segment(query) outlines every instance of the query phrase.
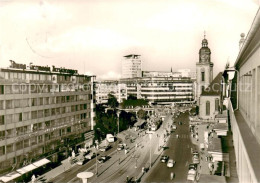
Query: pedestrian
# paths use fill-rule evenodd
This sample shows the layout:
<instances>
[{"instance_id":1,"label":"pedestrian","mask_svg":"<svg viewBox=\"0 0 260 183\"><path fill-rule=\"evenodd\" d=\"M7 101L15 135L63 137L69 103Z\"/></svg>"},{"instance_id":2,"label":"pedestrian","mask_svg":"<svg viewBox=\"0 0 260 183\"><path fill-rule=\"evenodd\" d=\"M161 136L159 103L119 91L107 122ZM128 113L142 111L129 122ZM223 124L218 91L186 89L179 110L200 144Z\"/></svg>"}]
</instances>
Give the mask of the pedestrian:
<instances>
[{"instance_id":1,"label":"pedestrian","mask_svg":"<svg viewBox=\"0 0 260 183\"><path fill-rule=\"evenodd\" d=\"M172 172L171 171L170 178L172 181L173 179L174 173Z\"/></svg>"}]
</instances>

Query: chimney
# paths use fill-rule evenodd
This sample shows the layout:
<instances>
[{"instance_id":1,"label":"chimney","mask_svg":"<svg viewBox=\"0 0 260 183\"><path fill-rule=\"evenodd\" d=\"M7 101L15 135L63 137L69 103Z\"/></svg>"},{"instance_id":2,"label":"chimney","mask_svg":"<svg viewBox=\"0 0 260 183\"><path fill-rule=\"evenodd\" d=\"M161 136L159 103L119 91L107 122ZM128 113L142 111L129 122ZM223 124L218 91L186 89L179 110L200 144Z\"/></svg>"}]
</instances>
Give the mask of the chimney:
<instances>
[{"instance_id":1,"label":"chimney","mask_svg":"<svg viewBox=\"0 0 260 183\"><path fill-rule=\"evenodd\" d=\"M239 51L241 49L245 41L245 37L244 39L245 35L246 34L242 33L240 35L241 38L239 42Z\"/></svg>"}]
</instances>

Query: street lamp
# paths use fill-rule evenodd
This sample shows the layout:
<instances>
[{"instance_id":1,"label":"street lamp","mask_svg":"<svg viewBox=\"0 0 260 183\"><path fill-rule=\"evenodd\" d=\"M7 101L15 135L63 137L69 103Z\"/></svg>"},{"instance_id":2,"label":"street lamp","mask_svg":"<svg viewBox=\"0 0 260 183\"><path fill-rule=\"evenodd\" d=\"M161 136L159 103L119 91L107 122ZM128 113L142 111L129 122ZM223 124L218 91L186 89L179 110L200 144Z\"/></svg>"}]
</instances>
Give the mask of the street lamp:
<instances>
[{"instance_id":1,"label":"street lamp","mask_svg":"<svg viewBox=\"0 0 260 183\"><path fill-rule=\"evenodd\" d=\"M118 121L117 120L118 130L118 135L119 133L119 119L120 111L117 111Z\"/></svg>"},{"instance_id":2,"label":"street lamp","mask_svg":"<svg viewBox=\"0 0 260 183\"><path fill-rule=\"evenodd\" d=\"M149 133L150 143L150 170L151 168L151 145L152 133Z\"/></svg>"},{"instance_id":3,"label":"street lamp","mask_svg":"<svg viewBox=\"0 0 260 183\"><path fill-rule=\"evenodd\" d=\"M98 167L97 160L98 146L98 140L95 140L96 148L96 175L98 175Z\"/></svg>"}]
</instances>

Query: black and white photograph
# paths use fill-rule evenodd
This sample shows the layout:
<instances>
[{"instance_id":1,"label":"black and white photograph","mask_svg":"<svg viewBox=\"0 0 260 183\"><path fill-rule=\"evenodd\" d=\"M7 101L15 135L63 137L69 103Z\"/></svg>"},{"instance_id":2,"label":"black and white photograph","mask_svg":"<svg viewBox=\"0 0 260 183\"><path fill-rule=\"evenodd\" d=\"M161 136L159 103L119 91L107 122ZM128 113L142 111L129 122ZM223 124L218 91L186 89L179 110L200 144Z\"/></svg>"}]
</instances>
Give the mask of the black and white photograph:
<instances>
[{"instance_id":1,"label":"black and white photograph","mask_svg":"<svg viewBox=\"0 0 260 183\"><path fill-rule=\"evenodd\" d=\"M260 9L260 0L75 0L0 0L0 183L171 183L260 183Z\"/></svg>"}]
</instances>

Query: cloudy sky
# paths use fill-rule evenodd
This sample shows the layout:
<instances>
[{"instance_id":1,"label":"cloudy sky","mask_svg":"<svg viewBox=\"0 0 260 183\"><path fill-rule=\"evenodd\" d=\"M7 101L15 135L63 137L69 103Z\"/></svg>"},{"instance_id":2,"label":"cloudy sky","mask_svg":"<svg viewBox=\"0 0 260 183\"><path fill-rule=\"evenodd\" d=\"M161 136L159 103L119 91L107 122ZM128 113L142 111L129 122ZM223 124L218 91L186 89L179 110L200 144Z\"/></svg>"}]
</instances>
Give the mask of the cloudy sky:
<instances>
[{"instance_id":1,"label":"cloudy sky","mask_svg":"<svg viewBox=\"0 0 260 183\"><path fill-rule=\"evenodd\" d=\"M223 70L228 58L231 63L235 61L238 50L238 43L242 32L247 33L258 9L258 0L171 0L167 1L153 0L72 0L45 0L0 0L0 67L6 67L10 65L9 60L13 60L19 63L42 65L65 67L79 70L80 73L90 73L102 78L110 79L121 75L121 61L123 56L127 54L142 54L143 70L149 70L170 71L171 66L174 70L187 68L195 71L195 65L199 58L198 54L205 29L214 64L214 75Z\"/></svg>"}]
</instances>

